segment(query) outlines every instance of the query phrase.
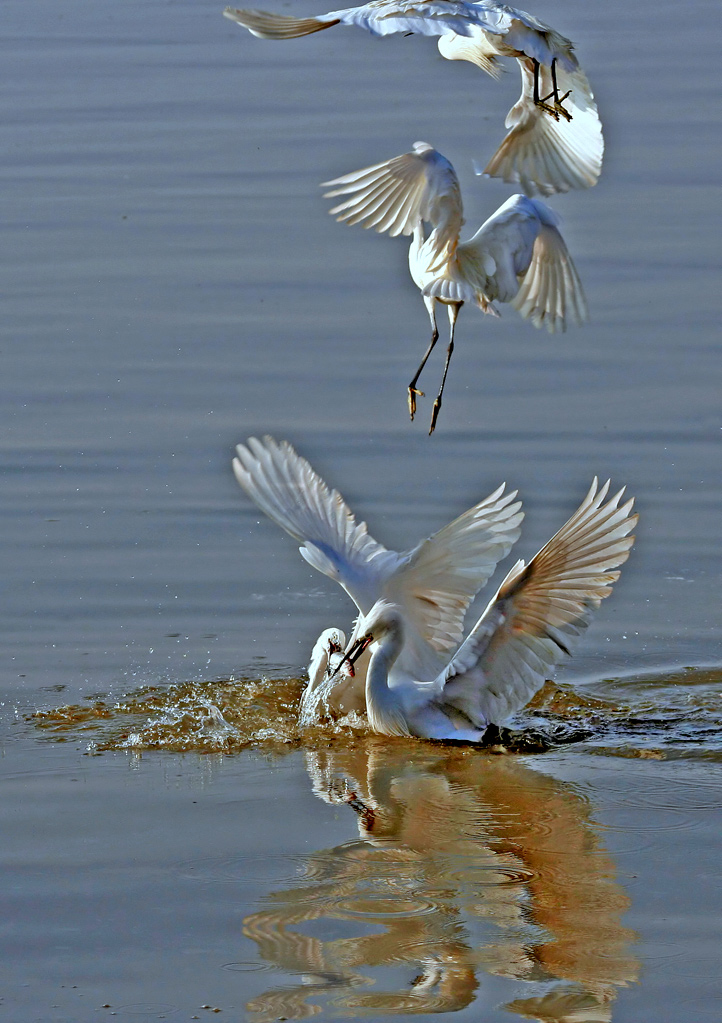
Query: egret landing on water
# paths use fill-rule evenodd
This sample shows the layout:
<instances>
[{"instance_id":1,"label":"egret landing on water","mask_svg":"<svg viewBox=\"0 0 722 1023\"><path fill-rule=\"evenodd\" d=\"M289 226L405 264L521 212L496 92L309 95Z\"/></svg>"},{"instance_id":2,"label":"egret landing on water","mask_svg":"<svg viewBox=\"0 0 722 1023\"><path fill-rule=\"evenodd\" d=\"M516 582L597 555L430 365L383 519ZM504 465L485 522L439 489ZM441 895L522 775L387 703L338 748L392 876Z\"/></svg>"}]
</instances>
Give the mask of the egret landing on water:
<instances>
[{"instance_id":1,"label":"egret landing on water","mask_svg":"<svg viewBox=\"0 0 722 1023\"><path fill-rule=\"evenodd\" d=\"M330 211L337 219L397 235L413 235L409 256L410 272L423 297L432 324L431 342L408 388L410 418L415 416L418 379L437 341L436 304L446 305L450 323L450 338L441 385L433 407L430 432L434 432L453 348L456 318L464 302L475 302L483 311L499 316L493 301L509 303L537 327L545 326L549 332L565 331L568 320L579 325L587 319L587 308L581 281L558 229L558 217L541 201L517 195L506 201L467 242L459 243L459 234L464 221L459 181L451 163L427 143L417 141L412 152L323 183L333 188L324 197L349 196Z\"/></svg>"},{"instance_id":2,"label":"egret landing on water","mask_svg":"<svg viewBox=\"0 0 722 1023\"><path fill-rule=\"evenodd\" d=\"M500 75L499 56L516 58L521 69L522 91L520 99L508 113L505 124L509 132L483 172L518 185L529 194L551 194L595 185L601 172L604 147L601 125L590 86L574 53L572 42L527 13L490 0L468 3L461 0L373 0L367 5L310 18L299 18L254 10L225 9L225 16L242 25L260 39L288 39L311 34L339 24L357 25L378 36L399 33L439 36L439 50L446 59L470 61L497 79Z\"/></svg>"},{"instance_id":3,"label":"egret landing on water","mask_svg":"<svg viewBox=\"0 0 722 1023\"><path fill-rule=\"evenodd\" d=\"M325 709L365 709L372 729L385 734L479 742L489 724L500 725L524 706L571 650L572 640L587 626L593 610L608 596L633 543L632 499L621 505L623 490L607 501L609 483L598 489L596 478L578 510L527 566L521 560L513 567L463 644L463 619L470 602L517 539L522 515L515 493L503 495L503 487L406 554L389 551L370 537L365 524L357 521L339 493L331 490L289 444L268 437L238 446L233 468L240 485L264 512L302 544L301 553L309 563L341 584L361 612L345 651L340 654L341 630L326 630L314 648L311 680L302 705L302 723L314 720ZM359 669L361 656L369 658L365 672Z\"/></svg>"}]
</instances>

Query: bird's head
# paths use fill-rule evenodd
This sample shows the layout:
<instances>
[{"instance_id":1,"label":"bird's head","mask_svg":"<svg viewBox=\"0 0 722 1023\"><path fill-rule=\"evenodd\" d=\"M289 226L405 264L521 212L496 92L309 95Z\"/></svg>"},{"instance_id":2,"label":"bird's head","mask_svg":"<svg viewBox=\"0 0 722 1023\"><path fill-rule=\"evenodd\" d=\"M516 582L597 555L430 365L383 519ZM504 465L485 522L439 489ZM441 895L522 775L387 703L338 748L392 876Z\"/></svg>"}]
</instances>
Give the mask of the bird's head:
<instances>
[{"instance_id":1,"label":"bird's head","mask_svg":"<svg viewBox=\"0 0 722 1023\"><path fill-rule=\"evenodd\" d=\"M400 647L403 641L403 617L397 605L385 600L379 600L372 608L368 614L359 620L352 639L344 654L336 668L335 674L346 664L353 672L353 665L371 644L381 642L385 636L392 636Z\"/></svg>"}]
</instances>

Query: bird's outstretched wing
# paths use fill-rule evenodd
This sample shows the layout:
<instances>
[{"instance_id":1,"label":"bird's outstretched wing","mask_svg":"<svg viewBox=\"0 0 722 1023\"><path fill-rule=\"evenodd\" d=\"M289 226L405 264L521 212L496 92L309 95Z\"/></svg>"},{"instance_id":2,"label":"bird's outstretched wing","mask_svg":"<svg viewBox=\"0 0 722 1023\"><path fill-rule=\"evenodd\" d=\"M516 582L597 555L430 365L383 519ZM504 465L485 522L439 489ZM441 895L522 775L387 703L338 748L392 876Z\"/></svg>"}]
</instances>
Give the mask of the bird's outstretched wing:
<instances>
[{"instance_id":1,"label":"bird's outstretched wing","mask_svg":"<svg viewBox=\"0 0 722 1023\"><path fill-rule=\"evenodd\" d=\"M278 442L268 435L261 440L250 438L245 446L239 443L233 465L236 479L253 501L277 524L302 544L300 554L315 568L341 585L364 614L380 596L383 581L402 561L398 554L385 548L370 536L365 523L358 523L338 491L330 490L305 459L299 456L288 442Z\"/></svg>"},{"instance_id":2,"label":"bird's outstretched wing","mask_svg":"<svg viewBox=\"0 0 722 1023\"><path fill-rule=\"evenodd\" d=\"M288 39L304 36L340 24L360 27L377 36L398 33L411 33L429 36L439 36L449 33L466 34L474 24L487 24L490 16L485 10L463 0L371 0L371 2L354 8L336 11L310 18L298 18L256 10L225 8L224 16L242 25L259 38L272 39Z\"/></svg>"},{"instance_id":3,"label":"bird's outstretched wing","mask_svg":"<svg viewBox=\"0 0 722 1023\"><path fill-rule=\"evenodd\" d=\"M523 518L520 501L515 501L516 491L505 493L503 484L497 490L412 550L385 584L383 596L403 609L405 624L405 648L399 659L399 668L415 677L429 677L424 643L428 643L436 653L448 656L458 645L462 639L464 617L470 603L492 574L498 562L506 556L520 535L520 524Z\"/></svg>"},{"instance_id":4,"label":"bird's outstretched wing","mask_svg":"<svg viewBox=\"0 0 722 1023\"><path fill-rule=\"evenodd\" d=\"M332 187L331 191L324 193L324 197L351 196L329 211L339 220L395 235L413 233L423 221L431 226L432 234L426 243L431 254L431 271L440 260L448 258L454 252L463 220L463 209L458 179L451 163L426 142L416 142L411 152L324 183L323 187Z\"/></svg>"},{"instance_id":5,"label":"bird's outstretched wing","mask_svg":"<svg viewBox=\"0 0 722 1023\"><path fill-rule=\"evenodd\" d=\"M562 237L557 228L549 225L542 225L534 244L531 262L521 282L516 296L511 303L524 319L528 319L537 327L545 327L549 332L566 331L569 322L581 326L588 319L588 310L582 283Z\"/></svg>"},{"instance_id":6,"label":"bird's outstretched wing","mask_svg":"<svg viewBox=\"0 0 722 1023\"><path fill-rule=\"evenodd\" d=\"M519 60L522 79L522 95L506 117L506 127L511 129L485 168L483 173L520 186L525 193L546 195L591 187L597 183L601 172L604 150L602 127L589 83L582 69L566 70L560 65L556 66L559 95L569 94L563 103L572 120L561 117L557 120L535 104L533 97L533 67L529 61ZM540 72L540 96L547 96L553 90L549 67L541 67ZM469 41L460 39L460 46Z\"/></svg>"},{"instance_id":7,"label":"bird's outstretched wing","mask_svg":"<svg viewBox=\"0 0 722 1023\"><path fill-rule=\"evenodd\" d=\"M527 565L520 561L513 567L478 622L440 679L443 687L439 700L461 711L481 728L484 723L500 724L526 704L569 652L572 640L587 627L593 611L610 592L620 573L616 569L626 561L635 537L629 535L639 516L631 514L633 499L620 506L623 489L605 503L610 482L598 489L596 477L584 501L563 527Z\"/></svg>"},{"instance_id":8,"label":"bird's outstretched wing","mask_svg":"<svg viewBox=\"0 0 722 1023\"><path fill-rule=\"evenodd\" d=\"M522 316L538 327L544 326L551 332L566 330L568 322L583 323L587 317L587 308L581 281L558 228L559 217L540 200L517 195L511 197L486 221L472 239L459 245L449 272L458 276L487 297L512 304Z\"/></svg>"}]
</instances>

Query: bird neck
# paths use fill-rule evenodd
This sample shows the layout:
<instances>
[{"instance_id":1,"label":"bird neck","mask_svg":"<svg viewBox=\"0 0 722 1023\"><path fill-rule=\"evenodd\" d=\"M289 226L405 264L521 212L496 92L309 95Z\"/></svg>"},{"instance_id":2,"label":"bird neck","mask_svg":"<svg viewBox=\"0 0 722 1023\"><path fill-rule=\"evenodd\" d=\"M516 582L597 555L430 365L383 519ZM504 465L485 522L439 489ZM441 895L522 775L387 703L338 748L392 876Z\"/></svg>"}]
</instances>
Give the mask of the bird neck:
<instances>
[{"instance_id":1,"label":"bird neck","mask_svg":"<svg viewBox=\"0 0 722 1023\"><path fill-rule=\"evenodd\" d=\"M389 735L410 735L408 726L404 718L402 705L397 693L389 687L388 680L390 672L402 648L403 640L400 627L395 625L387 631L379 642L374 644L366 678L366 704L369 721L374 731Z\"/></svg>"}]
</instances>

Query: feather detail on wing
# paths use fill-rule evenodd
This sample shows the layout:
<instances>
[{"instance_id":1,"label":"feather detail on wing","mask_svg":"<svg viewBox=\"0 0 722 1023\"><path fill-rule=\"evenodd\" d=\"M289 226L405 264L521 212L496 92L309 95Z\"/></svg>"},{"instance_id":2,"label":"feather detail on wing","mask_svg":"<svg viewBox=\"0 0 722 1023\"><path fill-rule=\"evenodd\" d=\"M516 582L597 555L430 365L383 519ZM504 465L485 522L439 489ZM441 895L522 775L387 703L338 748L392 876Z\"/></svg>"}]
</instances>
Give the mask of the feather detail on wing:
<instances>
[{"instance_id":1,"label":"feather detail on wing","mask_svg":"<svg viewBox=\"0 0 722 1023\"><path fill-rule=\"evenodd\" d=\"M488 298L485 288L489 280L479 272L476 263L470 271L468 258L459 258L446 268L443 273L424 286L422 293L424 297L431 297L447 303L476 302L484 312L499 318L500 313Z\"/></svg>"},{"instance_id":2,"label":"feather detail on wing","mask_svg":"<svg viewBox=\"0 0 722 1023\"><path fill-rule=\"evenodd\" d=\"M501 587L443 675L440 700L460 710L479 726L488 723L500 724L526 704L563 659L570 654L571 641L587 627L593 611L610 592L620 573L616 569L626 561L635 538L629 535L639 516L631 514L633 499L620 506L623 489L605 503L609 482L599 489L596 478L582 504L562 528L527 565L519 561L502 582Z\"/></svg>"},{"instance_id":3,"label":"feather detail on wing","mask_svg":"<svg viewBox=\"0 0 722 1023\"><path fill-rule=\"evenodd\" d=\"M324 183L323 187L332 187L331 191L324 193L324 197L351 196L329 211L339 220L388 233L393 236L413 233L423 221L431 226L432 234L426 243L430 256L430 269L453 253L463 221L463 209L458 179L451 163L426 142L416 142L413 151Z\"/></svg>"},{"instance_id":4,"label":"feather detail on wing","mask_svg":"<svg viewBox=\"0 0 722 1023\"><path fill-rule=\"evenodd\" d=\"M588 319L588 310L582 283L562 237L556 227L543 223L534 244L531 262L521 281L518 292L511 302L523 318L528 319L537 327L545 327L549 332L566 331L568 321L580 326Z\"/></svg>"},{"instance_id":5,"label":"feather detail on wing","mask_svg":"<svg viewBox=\"0 0 722 1023\"><path fill-rule=\"evenodd\" d=\"M507 115L506 126L511 129L485 168L484 173L518 185L529 195L545 195L590 187L596 184L601 172L604 149L602 127L589 83L582 69L569 71L557 65L557 78L560 97L571 90L563 105L572 117L570 121L560 115L558 120L533 103L533 67L530 61L519 60L522 78L522 93L520 99ZM544 97L552 92L550 69L543 66L540 70L540 95Z\"/></svg>"},{"instance_id":6,"label":"feather detail on wing","mask_svg":"<svg viewBox=\"0 0 722 1023\"><path fill-rule=\"evenodd\" d=\"M296 38L308 35L331 27L339 23L339 19L325 16L306 18L300 18L252 9L234 9L229 7L224 10L224 16L246 28L257 38L277 40Z\"/></svg>"},{"instance_id":7,"label":"feather detail on wing","mask_svg":"<svg viewBox=\"0 0 722 1023\"><path fill-rule=\"evenodd\" d=\"M522 519L521 502L515 501L516 491L504 494L504 484L492 494L416 547L385 585L384 596L404 610L406 647L400 658L400 668L419 678L427 677L420 664L408 664L407 651L420 649L411 637L415 634L439 653L448 655L462 640L464 617L470 603L518 538Z\"/></svg>"},{"instance_id":8,"label":"feather detail on wing","mask_svg":"<svg viewBox=\"0 0 722 1023\"><path fill-rule=\"evenodd\" d=\"M518 293L520 276L528 270L533 255L534 247L543 223L556 224L555 214L541 202L522 195L513 195L487 219L472 238L458 245L453 259L445 272L448 277L464 283L473 293L476 301L485 311L490 300L498 299L503 302L511 302Z\"/></svg>"},{"instance_id":9,"label":"feather detail on wing","mask_svg":"<svg viewBox=\"0 0 722 1023\"><path fill-rule=\"evenodd\" d=\"M314 568L338 582L348 593L362 612L366 613L378 598L383 581L400 563L399 555L386 549L369 535L365 522L358 523L338 491L330 490L305 459L301 458L289 443L276 441L267 435L262 441L251 437L246 446L239 444L233 466L236 479L259 508L295 539L302 542L300 553Z\"/></svg>"},{"instance_id":10,"label":"feather detail on wing","mask_svg":"<svg viewBox=\"0 0 722 1023\"><path fill-rule=\"evenodd\" d=\"M449 60L463 60L473 63L496 80L500 79L506 68L498 61L498 50L488 38L482 28L475 28L470 31L469 35L446 34L439 37L438 48L442 56Z\"/></svg>"},{"instance_id":11,"label":"feather detail on wing","mask_svg":"<svg viewBox=\"0 0 722 1023\"><path fill-rule=\"evenodd\" d=\"M429 36L440 36L451 32L465 36L475 24L488 22L488 13L464 0L406 0L373 0L369 3L353 8L330 12L313 18L298 18L255 10L240 10L229 7L223 12L226 17L242 25L258 37L269 39L286 39L304 36L341 23L362 28L377 36L399 33L410 33Z\"/></svg>"}]
</instances>

